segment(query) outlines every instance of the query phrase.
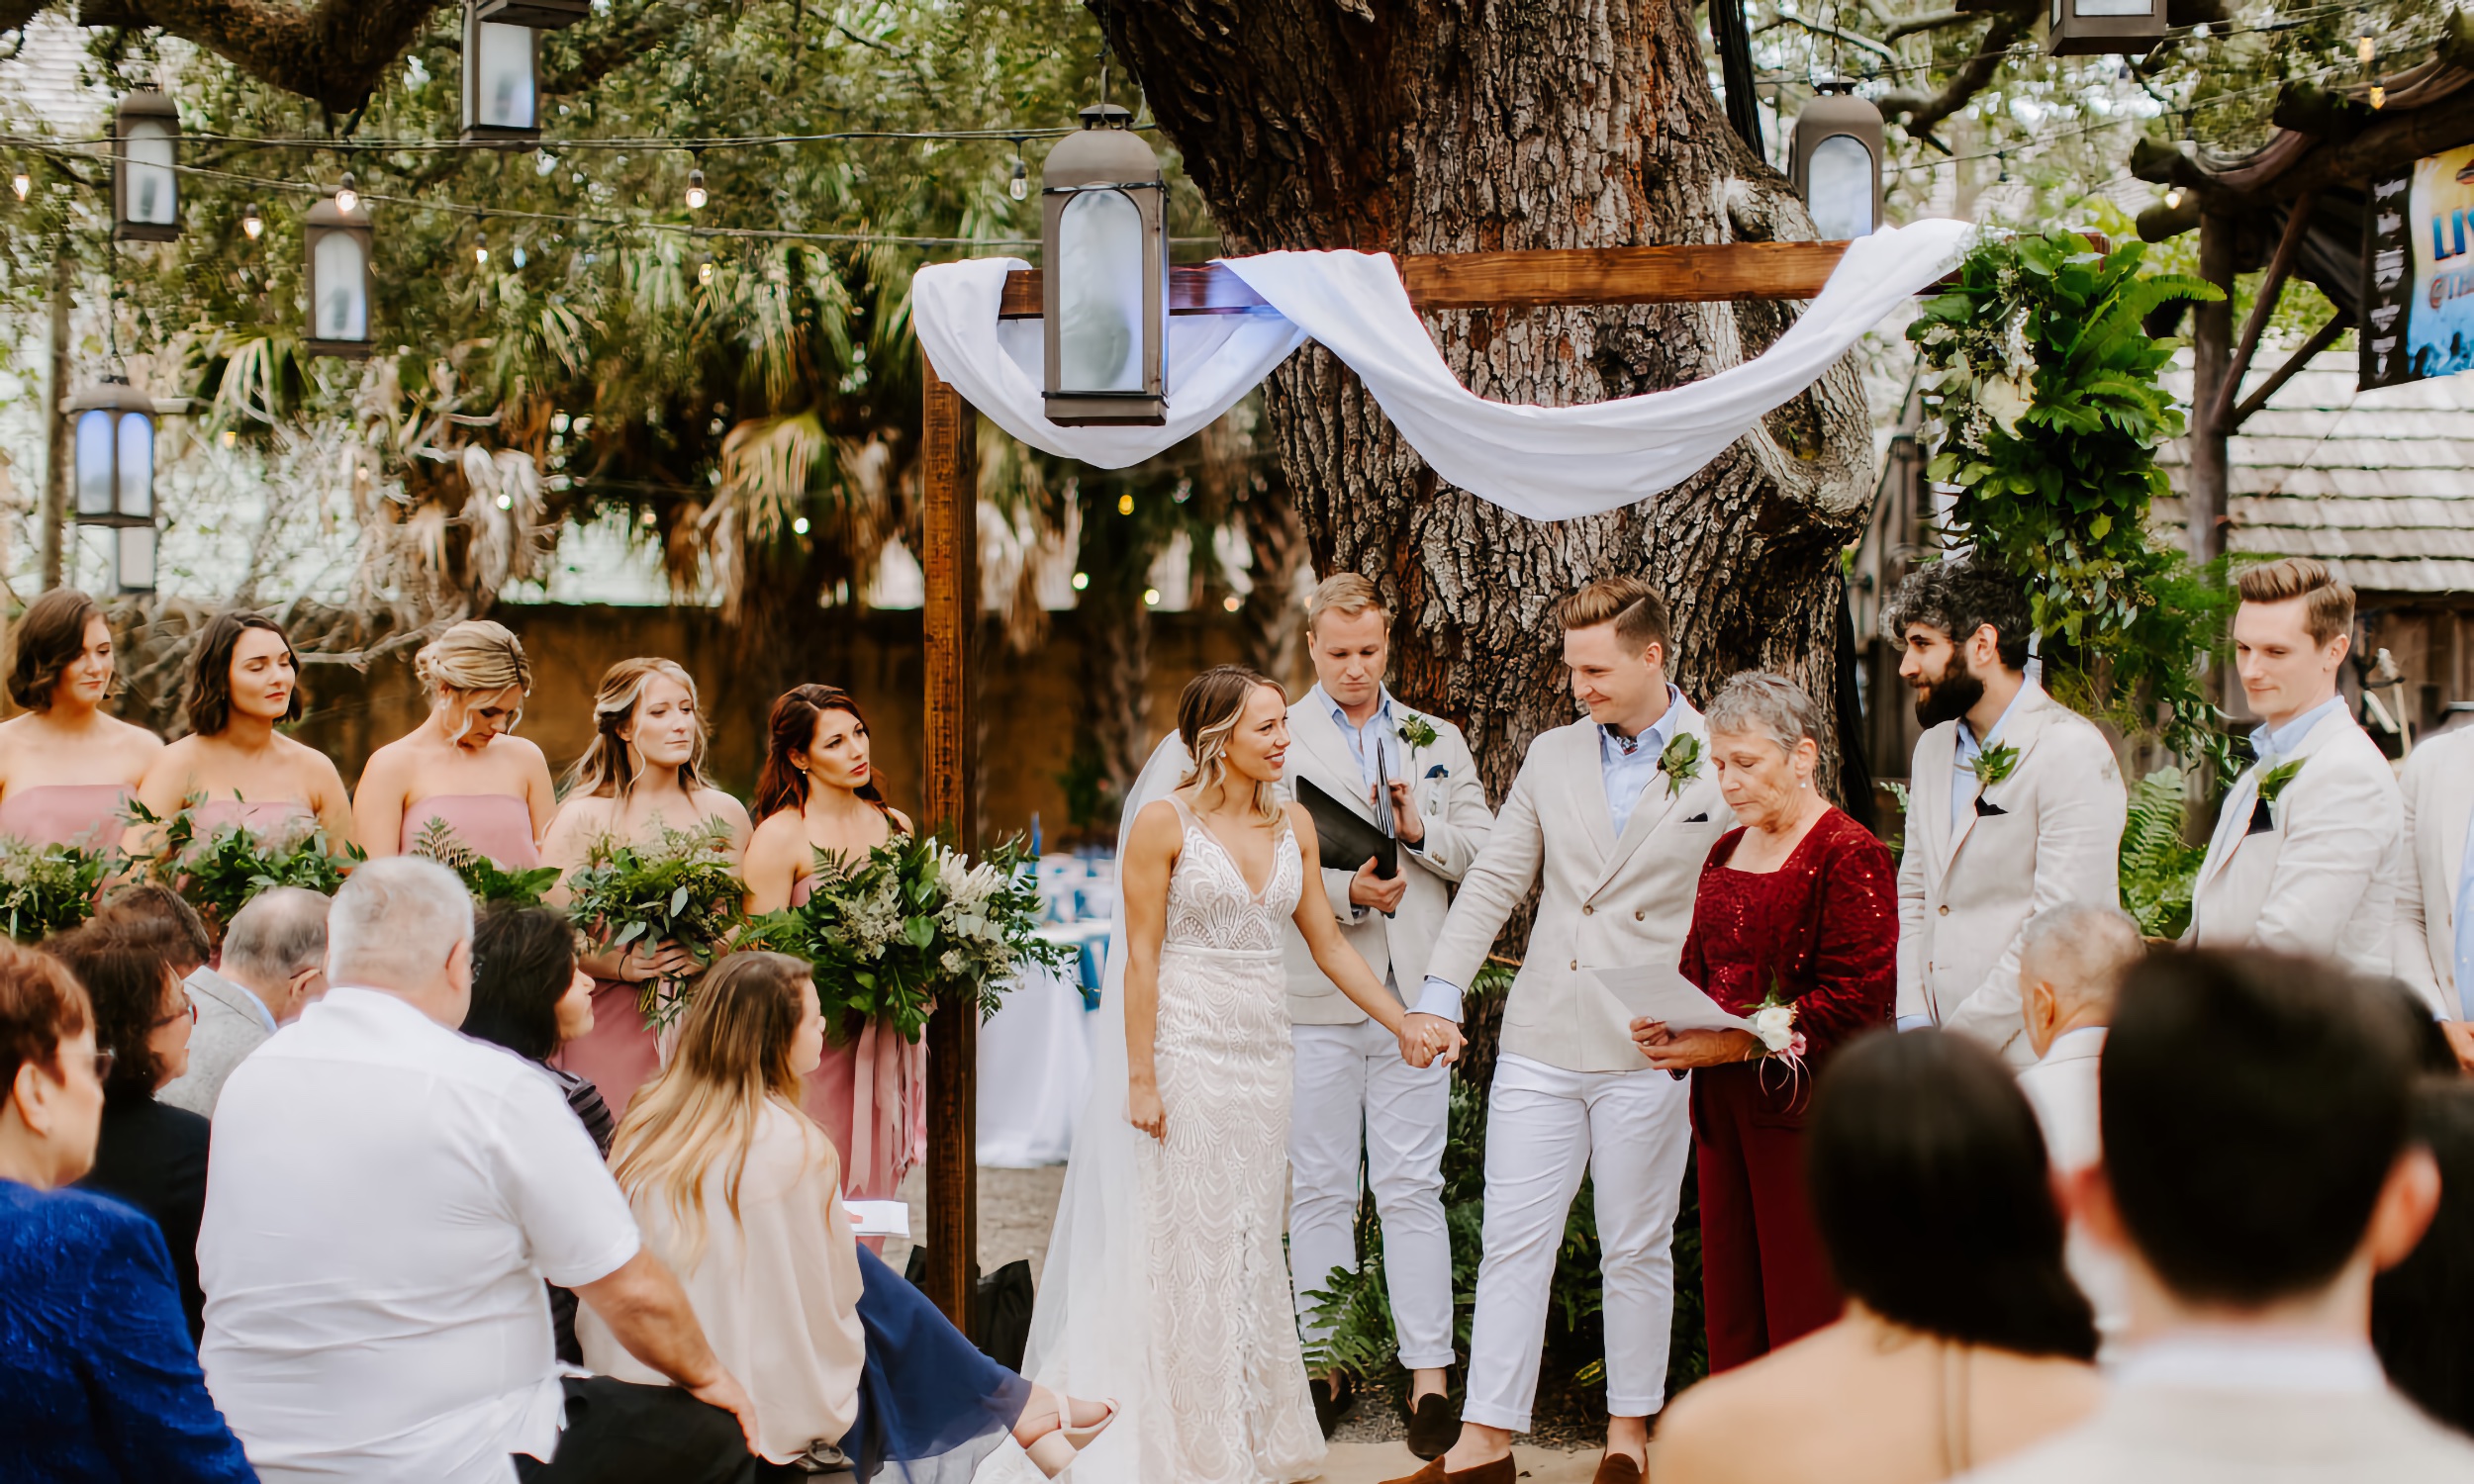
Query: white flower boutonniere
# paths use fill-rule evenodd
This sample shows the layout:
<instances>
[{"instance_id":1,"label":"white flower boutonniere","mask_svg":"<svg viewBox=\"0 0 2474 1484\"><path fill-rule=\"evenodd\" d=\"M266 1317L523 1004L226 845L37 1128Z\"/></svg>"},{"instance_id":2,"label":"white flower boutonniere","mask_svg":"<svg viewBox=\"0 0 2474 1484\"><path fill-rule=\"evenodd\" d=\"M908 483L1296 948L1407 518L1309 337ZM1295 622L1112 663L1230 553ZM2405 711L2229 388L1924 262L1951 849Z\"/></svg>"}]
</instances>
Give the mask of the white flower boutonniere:
<instances>
[{"instance_id":1,"label":"white flower boutonniere","mask_svg":"<svg viewBox=\"0 0 2474 1484\"><path fill-rule=\"evenodd\" d=\"M1396 729L1396 734L1400 740L1412 749L1421 749L1431 747L1437 742L1437 732L1425 718L1414 713L1405 713Z\"/></svg>"}]
</instances>

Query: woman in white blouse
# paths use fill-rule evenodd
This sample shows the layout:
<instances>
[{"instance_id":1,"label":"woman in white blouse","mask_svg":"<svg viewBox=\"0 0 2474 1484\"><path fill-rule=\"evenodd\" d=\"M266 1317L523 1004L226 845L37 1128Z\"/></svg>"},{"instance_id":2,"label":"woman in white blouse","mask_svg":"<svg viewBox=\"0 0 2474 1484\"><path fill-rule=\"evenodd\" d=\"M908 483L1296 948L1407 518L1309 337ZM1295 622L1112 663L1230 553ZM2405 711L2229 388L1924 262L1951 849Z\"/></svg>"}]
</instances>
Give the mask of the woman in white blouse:
<instances>
[{"instance_id":1,"label":"woman in white blouse","mask_svg":"<svg viewBox=\"0 0 2474 1484\"><path fill-rule=\"evenodd\" d=\"M990 1360L942 1317L919 1291L856 1244L843 1209L835 1148L801 1109L802 1079L822 1058L824 1027L808 964L783 954L739 952L707 974L682 1021L670 1062L636 1098L613 1139L611 1163L649 1247L678 1273L714 1350L733 1374L747 1378L759 1420L761 1468L792 1479L799 1458L839 1448L863 1481L890 1459L914 1477L964 1478L1009 1435L1051 1478L1113 1419L1113 1408L1057 1396ZM658 1382L588 1309L577 1326L586 1365L618 1379Z\"/></svg>"}]
</instances>

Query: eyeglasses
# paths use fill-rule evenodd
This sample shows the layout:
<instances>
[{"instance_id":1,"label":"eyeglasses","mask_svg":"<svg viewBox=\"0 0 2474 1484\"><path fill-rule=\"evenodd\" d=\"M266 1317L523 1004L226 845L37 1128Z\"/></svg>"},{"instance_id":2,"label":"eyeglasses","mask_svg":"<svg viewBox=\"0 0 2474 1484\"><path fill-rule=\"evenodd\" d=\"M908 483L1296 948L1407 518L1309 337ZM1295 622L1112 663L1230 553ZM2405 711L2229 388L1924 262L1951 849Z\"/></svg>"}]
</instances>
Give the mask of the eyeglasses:
<instances>
[{"instance_id":1,"label":"eyeglasses","mask_svg":"<svg viewBox=\"0 0 2474 1484\"><path fill-rule=\"evenodd\" d=\"M93 1074L98 1082L105 1082L109 1080L111 1071L117 1060L117 1052L110 1049L98 1049L93 1053L92 1060Z\"/></svg>"},{"instance_id":2,"label":"eyeglasses","mask_svg":"<svg viewBox=\"0 0 2474 1484\"><path fill-rule=\"evenodd\" d=\"M194 1025L198 1017L198 1008L196 1002L192 1000L185 1002L181 1008L152 1022L147 1028L149 1033L169 1025L185 1017Z\"/></svg>"}]
</instances>

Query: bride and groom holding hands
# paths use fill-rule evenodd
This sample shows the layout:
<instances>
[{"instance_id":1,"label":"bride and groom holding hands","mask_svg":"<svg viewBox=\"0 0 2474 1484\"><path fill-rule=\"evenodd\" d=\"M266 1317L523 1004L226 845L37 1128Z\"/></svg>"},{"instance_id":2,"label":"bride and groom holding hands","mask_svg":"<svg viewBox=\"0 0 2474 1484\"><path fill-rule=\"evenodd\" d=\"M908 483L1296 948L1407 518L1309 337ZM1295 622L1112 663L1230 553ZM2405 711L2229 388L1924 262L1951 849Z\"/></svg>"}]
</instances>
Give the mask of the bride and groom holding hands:
<instances>
[{"instance_id":1,"label":"bride and groom holding hands","mask_svg":"<svg viewBox=\"0 0 2474 1484\"><path fill-rule=\"evenodd\" d=\"M1604 1264L1610 1440L1601 1481L1639 1478L1649 1418L1662 1404L1674 1286L1669 1245L1689 1137L1686 1082L1646 1065L1620 1002L1582 967L1676 963L1702 859L1732 819L1711 775L1673 767L1668 745L1702 723L1665 677L1665 605L1635 578L1590 583L1559 607L1573 692L1590 716L1538 737L1495 819L1466 743L1452 724L1402 707L1382 686L1389 615L1365 578L1343 573L1316 590L1307 624L1318 684L1292 706L1274 683L1236 666L1207 671L1186 687L1177 721L1126 797L1119 844L1120 889L1092 1093L1066 1176L1023 1371L1044 1385L1116 1401L1115 1422L1075 1465L1083 1483L1301 1480L1319 1473L1336 1379L1308 1381L1297 1327L1335 1268L1352 1268L1361 1149L1384 1229L1386 1273L1402 1365L1412 1371L1410 1445L1428 1463L1412 1479L1510 1484L1509 1437L1528 1428L1556 1251L1582 1172L1593 1172ZM1463 1417L1452 1417L1444 1376L1455 1355L1450 1250L1440 1199L1450 1064L1460 1052L1460 999L1507 919L1543 876L1544 895L1506 1010L1489 1108L1484 1242ZM1300 782L1347 803L1397 842L1396 874L1324 858Z\"/></svg>"}]
</instances>

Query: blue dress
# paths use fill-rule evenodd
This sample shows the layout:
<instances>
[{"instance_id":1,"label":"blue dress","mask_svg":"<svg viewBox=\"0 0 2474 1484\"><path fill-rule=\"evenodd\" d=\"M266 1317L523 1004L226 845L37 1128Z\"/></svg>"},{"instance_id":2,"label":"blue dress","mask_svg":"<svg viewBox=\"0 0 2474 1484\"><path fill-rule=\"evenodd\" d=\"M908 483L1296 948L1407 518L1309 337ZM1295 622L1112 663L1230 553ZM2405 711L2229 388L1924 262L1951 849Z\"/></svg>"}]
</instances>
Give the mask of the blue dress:
<instances>
[{"instance_id":1,"label":"blue dress","mask_svg":"<svg viewBox=\"0 0 2474 1484\"><path fill-rule=\"evenodd\" d=\"M889 1461L907 1484L965 1484L985 1456L999 1445L1030 1400L1030 1383L978 1350L917 1288L862 1246L857 1252L863 1286L856 1307L866 1345L853 1423L839 1443L860 1481L872 1479Z\"/></svg>"},{"instance_id":2,"label":"blue dress","mask_svg":"<svg viewBox=\"0 0 2474 1484\"><path fill-rule=\"evenodd\" d=\"M186 1327L164 1240L152 1220L116 1201L77 1190L43 1192L0 1178L0 1480L144 1481L148 1484L253 1482L256 1476L208 1393Z\"/></svg>"}]
</instances>

